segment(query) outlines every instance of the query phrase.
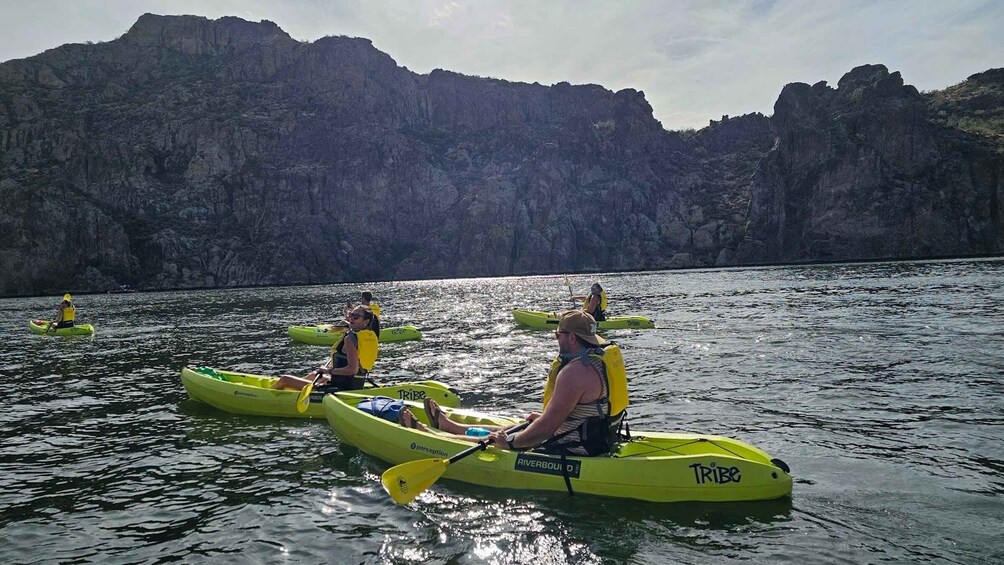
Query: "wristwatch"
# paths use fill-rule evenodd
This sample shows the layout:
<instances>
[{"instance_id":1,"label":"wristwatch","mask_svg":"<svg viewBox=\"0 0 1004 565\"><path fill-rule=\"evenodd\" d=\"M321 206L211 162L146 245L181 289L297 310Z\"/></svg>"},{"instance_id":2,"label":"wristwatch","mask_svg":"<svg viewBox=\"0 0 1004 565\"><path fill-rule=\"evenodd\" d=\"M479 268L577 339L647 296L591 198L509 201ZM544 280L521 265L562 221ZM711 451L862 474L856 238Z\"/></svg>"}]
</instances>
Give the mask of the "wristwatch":
<instances>
[{"instance_id":1,"label":"wristwatch","mask_svg":"<svg viewBox=\"0 0 1004 565\"><path fill-rule=\"evenodd\" d=\"M514 446L514 440L516 436L516 434L512 434L514 435L507 435L506 439L506 443L510 450L518 451L519 449Z\"/></svg>"}]
</instances>

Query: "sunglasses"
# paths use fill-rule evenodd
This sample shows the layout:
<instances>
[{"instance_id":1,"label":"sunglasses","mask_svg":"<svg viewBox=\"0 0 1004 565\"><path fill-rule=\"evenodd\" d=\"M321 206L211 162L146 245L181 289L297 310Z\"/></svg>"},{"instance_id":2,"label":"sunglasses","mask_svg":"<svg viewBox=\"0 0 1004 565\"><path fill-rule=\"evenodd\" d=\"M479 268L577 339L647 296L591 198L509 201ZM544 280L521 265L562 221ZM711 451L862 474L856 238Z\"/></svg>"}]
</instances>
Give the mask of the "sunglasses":
<instances>
[{"instance_id":1,"label":"sunglasses","mask_svg":"<svg viewBox=\"0 0 1004 565\"><path fill-rule=\"evenodd\" d=\"M350 313L348 317L350 319L358 319L363 318L363 315L355 313Z\"/></svg>"}]
</instances>

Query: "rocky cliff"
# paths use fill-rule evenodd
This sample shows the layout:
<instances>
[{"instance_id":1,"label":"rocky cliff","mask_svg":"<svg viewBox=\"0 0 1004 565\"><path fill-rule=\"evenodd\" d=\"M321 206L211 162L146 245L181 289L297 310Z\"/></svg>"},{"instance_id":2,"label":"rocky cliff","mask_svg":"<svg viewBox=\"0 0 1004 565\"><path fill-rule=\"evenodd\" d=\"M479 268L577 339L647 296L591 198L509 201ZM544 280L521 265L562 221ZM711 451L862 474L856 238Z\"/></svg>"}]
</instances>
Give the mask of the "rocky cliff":
<instances>
[{"instance_id":1,"label":"rocky cliff","mask_svg":"<svg viewBox=\"0 0 1004 565\"><path fill-rule=\"evenodd\" d=\"M945 126L949 119L932 120L931 101L882 65L865 65L845 74L835 90L822 82L811 86L799 83L786 85L777 102L772 122L778 135L776 144L761 162L754 179L746 234L738 253L743 261L777 262L999 254L1004 246L1001 220L1004 202L1004 160L992 134L984 136ZM998 91L1004 84L1000 72L995 78ZM966 82L984 80L979 74Z\"/></svg>"},{"instance_id":2,"label":"rocky cliff","mask_svg":"<svg viewBox=\"0 0 1004 565\"><path fill-rule=\"evenodd\" d=\"M532 85L465 76L440 70L422 76L403 68L363 39L330 36L311 43L296 42L271 22L144 15L125 35L109 43L64 46L28 59L0 63L0 265L0 295L110 288L124 282L140 288L175 288L725 265L762 262L999 253L1002 248L1000 210L1002 154L989 135L950 122L971 107L963 90L947 98L921 95L879 65L854 69L836 88L791 84L781 94L773 118L755 114L717 121L696 133L663 130L642 93L628 89L616 93L595 85ZM1000 92L1001 78L984 79Z\"/></svg>"}]
</instances>

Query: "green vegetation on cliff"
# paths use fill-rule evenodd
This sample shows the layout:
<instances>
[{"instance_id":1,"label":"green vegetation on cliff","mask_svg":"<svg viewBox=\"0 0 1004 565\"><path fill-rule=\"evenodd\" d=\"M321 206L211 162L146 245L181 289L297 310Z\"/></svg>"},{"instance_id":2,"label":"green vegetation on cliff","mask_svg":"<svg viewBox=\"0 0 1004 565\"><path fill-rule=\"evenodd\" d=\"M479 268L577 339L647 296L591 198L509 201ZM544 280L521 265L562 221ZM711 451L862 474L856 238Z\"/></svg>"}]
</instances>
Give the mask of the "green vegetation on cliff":
<instances>
[{"instance_id":1,"label":"green vegetation on cliff","mask_svg":"<svg viewBox=\"0 0 1004 565\"><path fill-rule=\"evenodd\" d=\"M1004 68L997 68L970 76L965 81L945 89L928 94L932 110L932 120L946 126L989 138L1004 150Z\"/></svg>"}]
</instances>

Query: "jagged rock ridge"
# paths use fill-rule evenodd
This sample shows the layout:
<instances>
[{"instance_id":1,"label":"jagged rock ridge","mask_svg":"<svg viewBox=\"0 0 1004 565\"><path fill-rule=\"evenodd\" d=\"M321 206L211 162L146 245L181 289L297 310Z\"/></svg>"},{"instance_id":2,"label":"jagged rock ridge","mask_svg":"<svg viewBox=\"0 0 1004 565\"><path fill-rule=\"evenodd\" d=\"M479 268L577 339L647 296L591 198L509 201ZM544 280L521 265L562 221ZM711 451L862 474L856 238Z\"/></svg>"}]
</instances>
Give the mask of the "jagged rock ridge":
<instances>
[{"instance_id":1,"label":"jagged rock ridge","mask_svg":"<svg viewBox=\"0 0 1004 565\"><path fill-rule=\"evenodd\" d=\"M990 139L939 126L930 119L930 100L882 65L865 65L847 73L833 90L824 83L787 85L778 99L772 121L778 135L778 144L764 157L753 180L748 229L739 252L744 261L765 262L956 256L1000 253L1004 238L1001 222L1002 155Z\"/></svg>"},{"instance_id":2,"label":"jagged rock ridge","mask_svg":"<svg viewBox=\"0 0 1004 565\"><path fill-rule=\"evenodd\" d=\"M664 131L641 92L559 83L550 87L463 76L440 69L424 76L405 70L363 38L327 37L309 44L295 41L271 22L251 23L236 18L162 17L147 14L118 40L96 45L67 45L30 58L0 64L0 256L0 294L25 294L65 289L102 290L125 282L141 288L173 288L726 265L762 262L1000 253L1001 155L985 137L928 117L933 102L879 65L855 68L834 88L793 84L783 90L772 119L756 114L718 121L695 133Z\"/></svg>"}]
</instances>

